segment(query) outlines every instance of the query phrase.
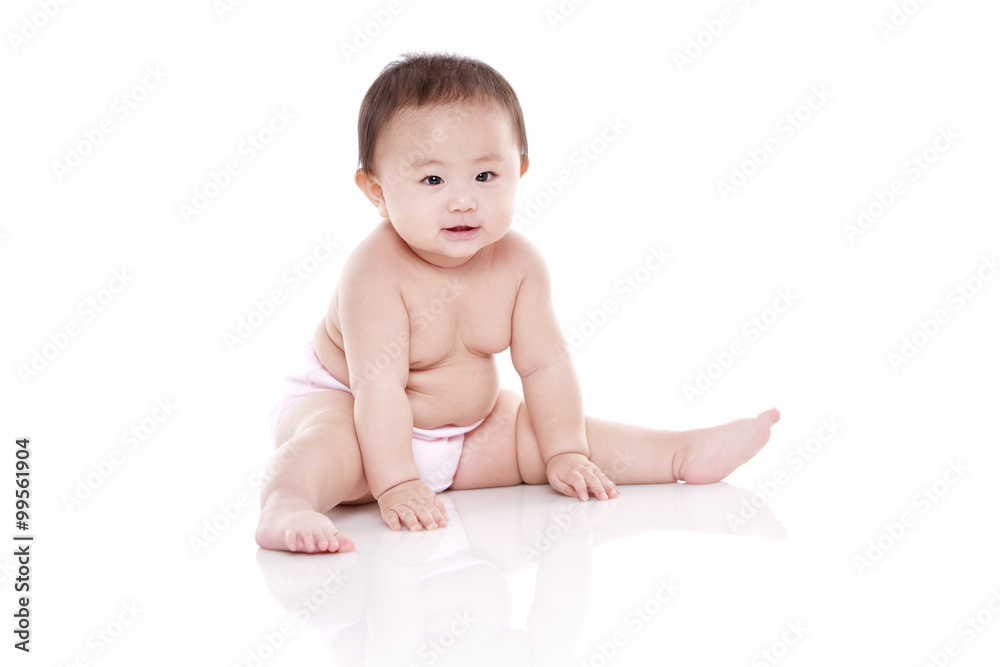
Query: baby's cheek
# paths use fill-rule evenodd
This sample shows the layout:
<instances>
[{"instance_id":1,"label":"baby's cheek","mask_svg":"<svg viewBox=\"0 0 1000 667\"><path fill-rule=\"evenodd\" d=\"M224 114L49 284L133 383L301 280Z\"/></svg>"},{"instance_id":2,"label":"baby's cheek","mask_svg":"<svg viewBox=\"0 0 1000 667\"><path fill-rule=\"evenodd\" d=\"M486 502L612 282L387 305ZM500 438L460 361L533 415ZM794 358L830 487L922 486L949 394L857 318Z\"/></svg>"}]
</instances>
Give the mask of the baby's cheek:
<instances>
[{"instance_id":1,"label":"baby's cheek","mask_svg":"<svg viewBox=\"0 0 1000 667\"><path fill-rule=\"evenodd\" d=\"M515 207L513 202L506 203L506 202L499 207L498 215L498 219L509 225L513 221L516 211Z\"/></svg>"}]
</instances>

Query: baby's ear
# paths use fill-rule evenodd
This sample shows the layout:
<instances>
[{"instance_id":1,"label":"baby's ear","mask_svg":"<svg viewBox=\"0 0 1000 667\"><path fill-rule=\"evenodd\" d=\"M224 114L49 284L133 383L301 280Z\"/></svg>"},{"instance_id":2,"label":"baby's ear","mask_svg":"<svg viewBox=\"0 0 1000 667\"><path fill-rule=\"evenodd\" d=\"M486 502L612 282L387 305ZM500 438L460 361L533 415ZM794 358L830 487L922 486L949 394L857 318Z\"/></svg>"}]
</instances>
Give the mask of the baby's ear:
<instances>
[{"instance_id":1,"label":"baby's ear","mask_svg":"<svg viewBox=\"0 0 1000 667\"><path fill-rule=\"evenodd\" d=\"M525 156L522 166L521 164L520 175L523 177L529 166L529 159Z\"/></svg>"},{"instance_id":2,"label":"baby's ear","mask_svg":"<svg viewBox=\"0 0 1000 667\"><path fill-rule=\"evenodd\" d=\"M385 208L385 203L381 186L362 169L358 169L355 176L355 182L358 187L378 210L383 217L388 217Z\"/></svg>"}]
</instances>

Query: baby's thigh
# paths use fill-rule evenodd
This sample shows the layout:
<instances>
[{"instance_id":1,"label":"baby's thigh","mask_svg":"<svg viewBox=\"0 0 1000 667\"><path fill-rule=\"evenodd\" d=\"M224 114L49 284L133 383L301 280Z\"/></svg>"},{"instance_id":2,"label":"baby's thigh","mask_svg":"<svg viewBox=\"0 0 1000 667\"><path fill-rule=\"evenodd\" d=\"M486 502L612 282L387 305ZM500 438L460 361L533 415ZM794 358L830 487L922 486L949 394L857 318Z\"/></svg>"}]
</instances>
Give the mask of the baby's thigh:
<instances>
[{"instance_id":1,"label":"baby's thigh","mask_svg":"<svg viewBox=\"0 0 1000 667\"><path fill-rule=\"evenodd\" d=\"M344 391L329 390L308 395L291 406L282 418L277 430L278 453L285 459L301 459L303 473L321 475L329 486L338 487L337 495L346 495L334 501L338 504L354 502L369 502L375 499L370 494L364 473L361 455L354 425L354 403L352 395Z\"/></svg>"},{"instance_id":2,"label":"baby's thigh","mask_svg":"<svg viewBox=\"0 0 1000 667\"><path fill-rule=\"evenodd\" d=\"M494 408L481 425L465 436L462 453L451 489L489 488L516 485L522 483L537 484L546 483L545 469L521 396L507 389L501 389Z\"/></svg>"},{"instance_id":3,"label":"baby's thigh","mask_svg":"<svg viewBox=\"0 0 1000 667\"><path fill-rule=\"evenodd\" d=\"M289 440L306 432L321 429L338 435L337 440L348 438L356 443L353 412L354 406L353 395L344 391L326 390L307 395L290 406L281 418L276 431L276 445L280 446Z\"/></svg>"}]
</instances>

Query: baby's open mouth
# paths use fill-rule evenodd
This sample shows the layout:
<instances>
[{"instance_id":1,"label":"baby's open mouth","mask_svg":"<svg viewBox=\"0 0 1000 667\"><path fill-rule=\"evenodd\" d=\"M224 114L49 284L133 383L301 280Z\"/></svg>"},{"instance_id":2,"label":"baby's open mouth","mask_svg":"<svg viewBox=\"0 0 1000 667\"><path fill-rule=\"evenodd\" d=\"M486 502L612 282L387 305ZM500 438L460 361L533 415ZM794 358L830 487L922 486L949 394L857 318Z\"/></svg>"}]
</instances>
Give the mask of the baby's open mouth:
<instances>
[{"instance_id":1,"label":"baby's open mouth","mask_svg":"<svg viewBox=\"0 0 1000 667\"><path fill-rule=\"evenodd\" d=\"M448 228L446 228L448 231L459 232L469 231L476 228L462 225Z\"/></svg>"}]
</instances>

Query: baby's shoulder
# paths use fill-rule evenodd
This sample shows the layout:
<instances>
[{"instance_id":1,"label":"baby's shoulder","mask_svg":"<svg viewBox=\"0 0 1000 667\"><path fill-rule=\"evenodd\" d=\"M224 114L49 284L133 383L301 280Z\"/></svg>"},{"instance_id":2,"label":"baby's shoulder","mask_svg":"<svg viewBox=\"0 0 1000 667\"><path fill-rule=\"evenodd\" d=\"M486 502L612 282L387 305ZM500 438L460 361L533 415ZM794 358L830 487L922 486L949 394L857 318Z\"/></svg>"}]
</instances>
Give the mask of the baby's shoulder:
<instances>
[{"instance_id":1,"label":"baby's shoulder","mask_svg":"<svg viewBox=\"0 0 1000 667\"><path fill-rule=\"evenodd\" d=\"M400 266L399 257L398 238L386 232L384 223L375 229L354 248L347 258L343 269L342 276L359 277L363 276L388 278L395 274L395 269Z\"/></svg>"},{"instance_id":2,"label":"baby's shoulder","mask_svg":"<svg viewBox=\"0 0 1000 667\"><path fill-rule=\"evenodd\" d=\"M495 244L496 250L495 256L507 266L509 270L518 276L519 282L531 276L547 275L546 263L542 254L538 248L522 234L514 230L510 230L502 239Z\"/></svg>"},{"instance_id":3,"label":"baby's shoulder","mask_svg":"<svg viewBox=\"0 0 1000 667\"><path fill-rule=\"evenodd\" d=\"M537 247L522 234L514 230L510 230L495 245L497 253L503 260L522 270L544 266L544 259Z\"/></svg>"}]
</instances>

